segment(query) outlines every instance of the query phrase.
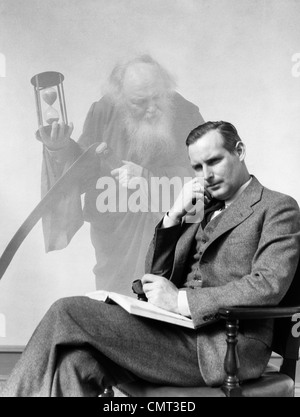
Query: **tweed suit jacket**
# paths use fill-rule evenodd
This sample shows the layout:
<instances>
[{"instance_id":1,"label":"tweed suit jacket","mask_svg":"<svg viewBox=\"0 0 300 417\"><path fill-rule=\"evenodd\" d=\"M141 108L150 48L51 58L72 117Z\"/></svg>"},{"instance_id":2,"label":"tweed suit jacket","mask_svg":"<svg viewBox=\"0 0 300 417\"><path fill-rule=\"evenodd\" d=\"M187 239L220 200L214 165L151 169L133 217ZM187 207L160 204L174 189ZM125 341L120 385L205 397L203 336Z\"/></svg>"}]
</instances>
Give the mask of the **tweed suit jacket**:
<instances>
[{"instance_id":1,"label":"tweed suit jacket","mask_svg":"<svg viewBox=\"0 0 300 417\"><path fill-rule=\"evenodd\" d=\"M202 286L192 286L187 283L186 291L192 318L196 327L197 337L198 362L201 374L208 385L219 385L224 377L223 363L226 350L226 343L223 322L217 320L216 314L219 308L228 306L277 305L285 295L294 276L299 259L300 247L300 217L298 203L291 197L263 187L256 178L252 176L252 181L239 197L224 211L208 223L204 229L198 224L185 223L169 228L161 228L161 222L156 228L153 240L150 246L146 260L146 272L163 276L169 279L179 288L184 287L187 273L187 266L193 241L197 232L201 234L202 244L199 262ZM273 322L269 320L257 321L240 322L238 349L240 360L239 376L241 380L258 377L265 369L271 354L272 330Z\"/></svg>"}]
</instances>

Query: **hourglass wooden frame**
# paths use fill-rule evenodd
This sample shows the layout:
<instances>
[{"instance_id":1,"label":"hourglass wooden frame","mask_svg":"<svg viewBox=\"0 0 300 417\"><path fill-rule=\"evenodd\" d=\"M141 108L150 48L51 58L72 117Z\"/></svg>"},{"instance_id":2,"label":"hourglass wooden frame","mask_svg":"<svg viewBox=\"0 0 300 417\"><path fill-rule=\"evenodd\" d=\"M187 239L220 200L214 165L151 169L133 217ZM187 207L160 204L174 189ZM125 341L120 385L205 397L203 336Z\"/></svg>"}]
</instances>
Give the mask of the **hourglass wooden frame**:
<instances>
[{"instance_id":1,"label":"hourglass wooden frame","mask_svg":"<svg viewBox=\"0 0 300 417\"><path fill-rule=\"evenodd\" d=\"M31 83L34 87L36 106L38 122L38 127L45 126L44 119L41 102L41 92L49 88L56 88L57 92L57 96L54 101L55 102L58 96L60 111L60 117L61 121L65 123L66 127L68 124L67 114L66 107L65 98L63 84L64 77L62 73L51 71L35 74L31 79ZM46 122L51 128L51 122ZM50 108L53 103L50 104L46 101Z\"/></svg>"}]
</instances>

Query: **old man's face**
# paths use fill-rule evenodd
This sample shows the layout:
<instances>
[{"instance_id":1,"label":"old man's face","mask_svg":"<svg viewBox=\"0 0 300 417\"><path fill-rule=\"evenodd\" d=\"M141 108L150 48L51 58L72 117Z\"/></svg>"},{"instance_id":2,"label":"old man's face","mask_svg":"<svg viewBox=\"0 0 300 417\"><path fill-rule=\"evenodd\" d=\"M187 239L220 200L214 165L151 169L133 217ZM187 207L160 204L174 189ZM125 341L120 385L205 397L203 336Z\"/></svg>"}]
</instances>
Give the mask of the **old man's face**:
<instances>
[{"instance_id":1,"label":"old man's face","mask_svg":"<svg viewBox=\"0 0 300 417\"><path fill-rule=\"evenodd\" d=\"M172 95L167 90L163 81L153 66L142 64L138 64L132 68L128 69L124 81L122 99L119 107L123 115L123 120L127 132L130 145L130 149L129 154L136 155L138 161L145 161L145 159L154 158L164 154L171 153L174 147L172 127L173 129L173 120Z\"/></svg>"},{"instance_id":2,"label":"old man's face","mask_svg":"<svg viewBox=\"0 0 300 417\"><path fill-rule=\"evenodd\" d=\"M126 103L128 110L132 117L140 121L142 120L146 121L151 124L156 122L160 117L164 110L166 100L164 95L159 89L156 85L144 85L134 89L128 93Z\"/></svg>"},{"instance_id":3,"label":"old man's face","mask_svg":"<svg viewBox=\"0 0 300 417\"><path fill-rule=\"evenodd\" d=\"M131 117L139 121L145 120L149 123L155 123L164 112L165 109L168 104L168 95L163 81L154 67L146 64L138 64L128 69L124 77L123 92L123 103Z\"/></svg>"}]
</instances>

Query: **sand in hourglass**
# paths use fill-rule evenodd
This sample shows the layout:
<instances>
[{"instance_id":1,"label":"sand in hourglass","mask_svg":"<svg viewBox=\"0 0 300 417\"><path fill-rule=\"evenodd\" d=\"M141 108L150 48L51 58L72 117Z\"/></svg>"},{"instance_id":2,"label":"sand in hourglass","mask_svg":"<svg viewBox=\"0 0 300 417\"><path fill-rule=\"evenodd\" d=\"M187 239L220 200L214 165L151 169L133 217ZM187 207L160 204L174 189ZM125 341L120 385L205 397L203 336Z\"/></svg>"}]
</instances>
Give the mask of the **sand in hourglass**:
<instances>
[{"instance_id":1,"label":"sand in hourglass","mask_svg":"<svg viewBox=\"0 0 300 417\"><path fill-rule=\"evenodd\" d=\"M42 95L43 100L50 106L45 110L44 115L46 122L50 125L54 122L59 120L59 115L57 111L52 106L55 101L56 101L57 97L57 93L55 89L53 88L48 88L43 90Z\"/></svg>"}]
</instances>

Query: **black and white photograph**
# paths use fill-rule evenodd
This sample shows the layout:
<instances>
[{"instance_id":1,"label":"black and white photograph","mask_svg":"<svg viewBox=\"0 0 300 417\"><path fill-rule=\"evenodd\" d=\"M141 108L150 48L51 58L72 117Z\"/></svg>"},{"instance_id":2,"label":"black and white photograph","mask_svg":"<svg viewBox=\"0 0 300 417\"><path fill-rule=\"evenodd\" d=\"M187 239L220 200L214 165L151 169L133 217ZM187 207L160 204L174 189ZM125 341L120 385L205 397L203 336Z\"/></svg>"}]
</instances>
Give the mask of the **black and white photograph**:
<instances>
[{"instance_id":1,"label":"black and white photograph","mask_svg":"<svg viewBox=\"0 0 300 417\"><path fill-rule=\"evenodd\" d=\"M0 0L0 397L99 397L99 411L200 411L197 397L300 397L300 272L299 265L300 247L300 0ZM135 403L133 397L160 397L160 402ZM172 396L174 401L162 402Z\"/></svg>"}]
</instances>

